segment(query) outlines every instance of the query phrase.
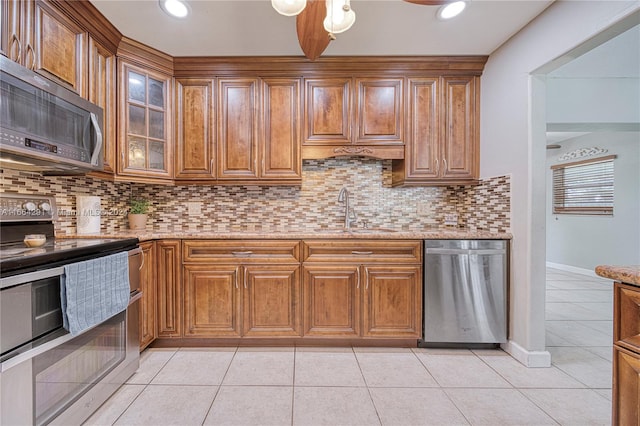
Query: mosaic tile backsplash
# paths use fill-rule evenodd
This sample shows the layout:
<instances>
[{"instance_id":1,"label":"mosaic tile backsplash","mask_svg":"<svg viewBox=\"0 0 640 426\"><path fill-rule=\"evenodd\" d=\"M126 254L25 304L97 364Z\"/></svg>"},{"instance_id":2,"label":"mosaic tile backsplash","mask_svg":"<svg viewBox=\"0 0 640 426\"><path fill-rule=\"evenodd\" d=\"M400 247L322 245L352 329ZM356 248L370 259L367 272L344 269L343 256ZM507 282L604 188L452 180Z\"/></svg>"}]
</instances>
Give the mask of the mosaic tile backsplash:
<instances>
[{"instance_id":1,"label":"mosaic tile backsplash","mask_svg":"<svg viewBox=\"0 0 640 426\"><path fill-rule=\"evenodd\" d=\"M359 222L366 221L373 227L383 227L401 230L420 230L443 227L445 215L458 214L458 226L474 231L510 232L510 176L503 176L486 179L476 186L401 188L391 188L391 161L351 157L337 159L304 160L302 187L252 186L170 186L108 181L81 176L69 177L50 177L6 169L1 172L2 192L55 194L59 215L56 225L57 235L74 234L76 229L75 204L77 195L95 195L101 197L101 231L110 232L127 228L126 210L130 198L148 198L151 202L148 228L158 231L194 230L215 231L229 231L271 229L315 229L341 227L344 219L344 204L337 201L340 188L346 187L350 193L350 202ZM189 214L189 203L201 208L200 214Z\"/></svg>"}]
</instances>

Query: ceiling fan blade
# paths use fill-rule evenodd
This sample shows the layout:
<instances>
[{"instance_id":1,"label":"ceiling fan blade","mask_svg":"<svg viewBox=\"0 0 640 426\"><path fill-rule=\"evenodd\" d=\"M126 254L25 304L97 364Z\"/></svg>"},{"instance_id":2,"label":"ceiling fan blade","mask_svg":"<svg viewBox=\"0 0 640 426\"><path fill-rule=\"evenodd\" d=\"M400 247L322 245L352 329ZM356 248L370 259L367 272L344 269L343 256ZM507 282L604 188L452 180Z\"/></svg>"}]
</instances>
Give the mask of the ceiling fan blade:
<instances>
[{"instance_id":1,"label":"ceiling fan blade","mask_svg":"<svg viewBox=\"0 0 640 426\"><path fill-rule=\"evenodd\" d=\"M331 40L323 25L323 21L326 15L326 4L325 0L308 0L307 5L303 11L297 16L296 20L297 34L300 46L306 57L312 61L318 58L327 47Z\"/></svg>"},{"instance_id":2,"label":"ceiling fan blade","mask_svg":"<svg viewBox=\"0 0 640 426\"><path fill-rule=\"evenodd\" d=\"M449 3L453 0L404 0L404 1L416 4L423 5L428 5L437 6L442 5L448 3Z\"/></svg>"}]
</instances>

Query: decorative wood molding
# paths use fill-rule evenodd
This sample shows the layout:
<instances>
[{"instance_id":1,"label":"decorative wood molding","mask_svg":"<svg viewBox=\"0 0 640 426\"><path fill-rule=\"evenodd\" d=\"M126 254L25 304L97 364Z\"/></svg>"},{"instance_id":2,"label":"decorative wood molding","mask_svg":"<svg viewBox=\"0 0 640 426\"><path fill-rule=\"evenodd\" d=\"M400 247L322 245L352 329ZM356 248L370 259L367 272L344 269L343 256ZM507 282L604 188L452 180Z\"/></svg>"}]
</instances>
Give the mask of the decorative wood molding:
<instances>
[{"instance_id":1,"label":"decorative wood molding","mask_svg":"<svg viewBox=\"0 0 640 426\"><path fill-rule=\"evenodd\" d=\"M173 57L150 47L144 44L126 37L123 37L118 47L117 52L118 57L124 58L129 62L145 68L154 70L165 74L174 75L174 64Z\"/></svg>"},{"instance_id":2,"label":"decorative wood molding","mask_svg":"<svg viewBox=\"0 0 640 426\"><path fill-rule=\"evenodd\" d=\"M481 75L488 56L337 56L320 57L313 62L301 56L262 56L252 57L244 56L242 57L174 57L174 77L199 77L248 75L265 75L274 74L310 77L316 75L350 75L354 73L365 76L372 75L399 76L418 75L423 76L458 75Z\"/></svg>"},{"instance_id":3,"label":"decorative wood molding","mask_svg":"<svg viewBox=\"0 0 640 426\"><path fill-rule=\"evenodd\" d=\"M56 8L72 19L86 29L94 39L98 41L111 52L115 53L122 37L120 31L108 20L104 16L93 4L88 1L49 0Z\"/></svg>"},{"instance_id":4,"label":"decorative wood molding","mask_svg":"<svg viewBox=\"0 0 640 426\"><path fill-rule=\"evenodd\" d=\"M366 157L381 159L404 159L404 145L390 146L359 146L355 145L333 146L324 146L302 145L302 159L322 159L341 156L345 156L358 155Z\"/></svg>"}]
</instances>

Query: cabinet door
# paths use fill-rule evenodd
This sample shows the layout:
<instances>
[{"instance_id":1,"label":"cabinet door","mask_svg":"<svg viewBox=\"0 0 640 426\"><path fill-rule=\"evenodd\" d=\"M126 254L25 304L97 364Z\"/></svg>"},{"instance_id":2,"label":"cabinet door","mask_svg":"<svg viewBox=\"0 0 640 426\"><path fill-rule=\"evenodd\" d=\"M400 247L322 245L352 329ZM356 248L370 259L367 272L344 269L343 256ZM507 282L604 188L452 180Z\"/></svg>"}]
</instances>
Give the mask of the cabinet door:
<instances>
[{"instance_id":1,"label":"cabinet door","mask_svg":"<svg viewBox=\"0 0 640 426\"><path fill-rule=\"evenodd\" d=\"M185 309L184 322L184 337L210 338L217 337L241 337L241 292L239 288L239 282L241 278L241 266L188 265L184 265L184 305Z\"/></svg>"},{"instance_id":2,"label":"cabinet door","mask_svg":"<svg viewBox=\"0 0 640 426\"><path fill-rule=\"evenodd\" d=\"M417 179L430 179L438 176L440 168L444 168L439 150L440 131L439 120L439 101L438 78L432 78L410 79L408 83L408 126L409 132L406 143L404 164L405 168L404 172L406 180Z\"/></svg>"},{"instance_id":3,"label":"cabinet door","mask_svg":"<svg viewBox=\"0 0 640 426\"><path fill-rule=\"evenodd\" d=\"M218 90L218 176L219 180L233 180L256 179L258 175L257 163L258 149L258 83L258 79L227 78L229 79L219 79Z\"/></svg>"},{"instance_id":4,"label":"cabinet door","mask_svg":"<svg viewBox=\"0 0 640 426\"><path fill-rule=\"evenodd\" d=\"M479 77L443 77L444 119L442 141L442 154L441 177L457 179L472 179L477 178L478 170L478 124L476 120L479 107L479 99L477 87Z\"/></svg>"},{"instance_id":5,"label":"cabinet door","mask_svg":"<svg viewBox=\"0 0 640 426\"><path fill-rule=\"evenodd\" d=\"M86 68L87 34L85 30L44 1L36 1L35 6L35 23L34 32L35 38L34 53L35 61L34 70L61 83L86 98ZM32 55L30 51L26 51L27 56ZM28 56L25 61L29 62L31 60Z\"/></svg>"},{"instance_id":6,"label":"cabinet door","mask_svg":"<svg viewBox=\"0 0 640 426\"><path fill-rule=\"evenodd\" d=\"M614 344L613 375L613 396L612 400L613 408L613 425L636 425L640 424L640 355L620 348Z\"/></svg>"},{"instance_id":7,"label":"cabinet door","mask_svg":"<svg viewBox=\"0 0 640 426\"><path fill-rule=\"evenodd\" d=\"M214 133L215 126L213 114L213 80L181 79L176 81L176 172L175 177L179 179L215 179Z\"/></svg>"},{"instance_id":8,"label":"cabinet door","mask_svg":"<svg viewBox=\"0 0 640 426\"><path fill-rule=\"evenodd\" d=\"M244 336L266 336L271 337L288 336L297 337L301 336L300 305L300 265L251 265L244 267L243 281L244 293L243 313L244 319Z\"/></svg>"},{"instance_id":9,"label":"cabinet door","mask_svg":"<svg viewBox=\"0 0 640 426\"><path fill-rule=\"evenodd\" d=\"M304 281L303 285L304 309L304 335L318 337L354 337L360 335L360 283L359 268L355 266L314 265L303 267Z\"/></svg>"},{"instance_id":10,"label":"cabinet door","mask_svg":"<svg viewBox=\"0 0 640 426\"><path fill-rule=\"evenodd\" d=\"M171 152L168 138L171 131L170 95L171 77L160 73L149 71L121 61L119 66L120 70L119 80L120 90L119 112L120 143L119 174L132 176L147 177L168 178L172 176Z\"/></svg>"},{"instance_id":11,"label":"cabinet door","mask_svg":"<svg viewBox=\"0 0 640 426\"><path fill-rule=\"evenodd\" d=\"M421 266L380 267L370 266L363 266L364 274L363 335L370 337L402 337L406 338L413 337L419 338L421 334L421 308L422 304L421 291Z\"/></svg>"},{"instance_id":12,"label":"cabinet door","mask_svg":"<svg viewBox=\"0 0 640 426\"><path fill-rule=\"evenodd\" d=\"M155 245L152 241L140 244L143 254L143 261L141 273L141 285L142 297L140 303L140 350L145 348L156 339L156 309L156 293L155 284L156 280Z\"/></svg>"},{"instance_id":13,"label":"cabinet door","mask_svg":"<svg viewBox=\"0 0 640 426\"><path fill-rule=\"evenodd\" d=\"M29 67L34 66L34 53L30 33L32 26L28 19L32 19L33 2L20 0L2 0L0 3L0 48L5 55L13 61ZM30 64L25 64L28 50L30 53Z\"/></svg>"},{"instance_id":14,"label":"cabinet door","mask_svg":"<svg viewBox=\"0 0 640 426\"><path fill-rule=\"evenodd\" d=\"M88 77L89 83L88 100L99 106L103 109L103 145L104 161L103 166L104 172L113 174L115 172L116 144L116 56L99 43L90 37L89 40L89 58Z\"/></svg>"},{"instance_id":15,"label":"cabinet door","mask_svg":"<svg viewBox=\"0 0 640 426\"><path fill-rule=\"evenodd\" d=\"M182 293L181 264L181 240L161 240L156 243L156 250L157 268L158 274L156 278L157 284L157 321L158 337L178 337L182 336L182 306L183 302Z\"/></svg>"},{"instance_id":16,"label":"cabinet door","mask_svg":"<svg viewBox=\"0 0 640 426\"><path fill-rule=\"evenodd\" d=\"M357 95L356 99L357 111L357 130L355 134L355 144L378 144L404 144L403 132L404 121L403 102L403 79L358 78L356 82Z\"/></svg>"},{"instance_id":17,"label":"cabinet door","mask_svg":"<svg viewBox=\"0 0 640 426\"><path fill-rule=\"evenodd\" d=\"M306 101L304 114L305 132L304 145L340 145L351 144L352 140L351 132L352 126L351 86L353 81L349 78L324 78L320 79L305 79L305 97Z\"/></svg>"},{"instance_id":18,"label":"cabinet door","mask_svg":"<svg viewBox=\"0 0 640 426\"><path fill-rule=\"evenodd\" d=\"M260 148L261 166L260 175L261 179L292 180L301 180L301 163L300 140L301 136L300 79L268 78L262 80L263 103L262 114L263 126L262 124L263 134L261 138Z\"/></svg>"}]
</instances>

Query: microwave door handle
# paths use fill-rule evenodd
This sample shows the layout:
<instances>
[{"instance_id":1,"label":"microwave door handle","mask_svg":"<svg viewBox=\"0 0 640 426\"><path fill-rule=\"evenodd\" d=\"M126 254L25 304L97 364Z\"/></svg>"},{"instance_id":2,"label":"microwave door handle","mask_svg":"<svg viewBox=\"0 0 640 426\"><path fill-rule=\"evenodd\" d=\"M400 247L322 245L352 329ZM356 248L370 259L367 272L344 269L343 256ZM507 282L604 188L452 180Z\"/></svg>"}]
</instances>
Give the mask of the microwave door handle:
<instances>
[{"instance_id":1,"label":"microwave door handle","mask_svg":"<svg viewBox=\"0 0 640 426\"><path fill-rule=\"evenodd\" d=\"M99 157L101 153L103 141L103 135L96 117L95 113L90 113L90 119L96 133L96 145L93 152L91 159L91 164L98 167L99 161Z\"/></svg>"}]
</instances>

